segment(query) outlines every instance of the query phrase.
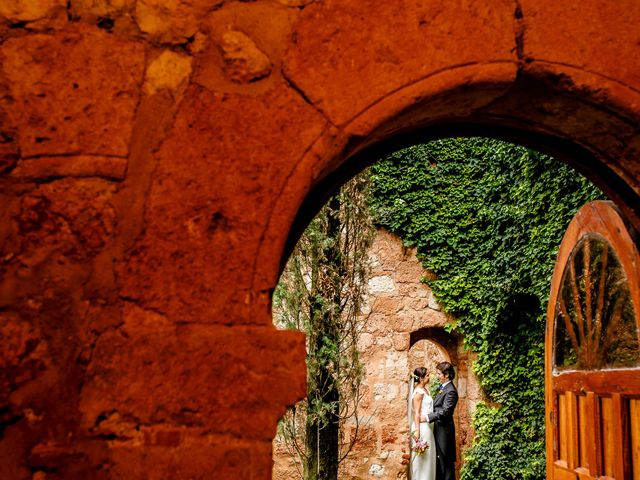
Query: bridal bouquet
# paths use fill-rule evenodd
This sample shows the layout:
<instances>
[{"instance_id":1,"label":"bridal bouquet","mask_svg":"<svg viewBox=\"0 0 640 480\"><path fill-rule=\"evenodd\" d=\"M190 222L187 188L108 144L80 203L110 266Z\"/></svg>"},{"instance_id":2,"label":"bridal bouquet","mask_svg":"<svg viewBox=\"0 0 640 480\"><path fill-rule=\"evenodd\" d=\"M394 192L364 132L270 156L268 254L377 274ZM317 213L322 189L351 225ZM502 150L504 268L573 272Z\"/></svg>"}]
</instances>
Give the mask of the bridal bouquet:
<instances>
[{"instance_id":1,"label":"bridal bouquet","mask_svg":"<svg viewBox=\"0 0 640 480\"><path fill-rule=\"evenodd\" d=\"M420 455L424 453L429 447L429 445L426 441L422 440L418 440L414 441L413 450L416 454L416 455Z\"/></svg>"}]
</instances>

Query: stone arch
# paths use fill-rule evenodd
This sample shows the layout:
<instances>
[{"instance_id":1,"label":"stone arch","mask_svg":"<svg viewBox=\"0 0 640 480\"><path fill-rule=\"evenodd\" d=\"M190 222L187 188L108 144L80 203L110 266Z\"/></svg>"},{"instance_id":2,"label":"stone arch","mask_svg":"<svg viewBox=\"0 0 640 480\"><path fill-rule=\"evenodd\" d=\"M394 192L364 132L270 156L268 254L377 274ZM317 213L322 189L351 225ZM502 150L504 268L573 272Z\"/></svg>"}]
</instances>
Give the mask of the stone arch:
<instances>
[{"instance_id":1,"label":"stone arch","mask_svg":"<svg viewBox=\"0 0 640 480\"><path fill-rule=\"evenodd\" d=\"M451 362L452 360L447 349L442 346L438 341L432 338L426 337L420 339L417 341L410 344L409 349L409 370L410 372L420 364L429 370L430 377L433 377L434 373L434 365L442 361L446 361Z\"/></svg>"},{"instance_id":2,"label":"stone arch","mask_svg":"<svg viewBox=\"0 0 640 480\"><path fill-rule=\"evenodd\" d=\"M287 77L328 120L327 127L290 172L265 229L254 272L254 285L268 287L275 282L264 269L279 270L272 262L281 261L280 248L287 252L308 220L335 187L386 152L434 138L456 135L490 135L534 147L576 167L638 222L638 194L640 190L635 163L638 140L636 125L639 115L640 83L628 68L619 68L612 59L622 54L634 63L631 47L622 38L631 31L629 23L621 27L616 16L640 14L638 5L598 7L603 23L623 28L618 36L607 38L608 47L596 40L605 33L593 30L586 18L575 18L569 6L561 7L534 1L529 6L536 16L529 18L527 6L506 4L480 12L472 8L444 7L438 14L464 17L465 28L476 29L486 42L472 46L447 35L440 54L425 60L408 52L405 43L415 32L399 34L393 30L408 21L389 12L394 8L368 9L364 3L353 3L343 9L326 3L304 16L294 32L297 48L290 50L284 64ZM358 33L365 24L384 38L384 51L370 51L373 46ZM282 245L281 225L292 225L292 238ZM382 74L364 64L382 55ZM431 8L427 4L414 6L412 13L418 18ZM401 70L385 65L385 61L407 59ZM322 25L329 14L335 21L331 29ZM398 23L391 27L384 15L389 13ZM492 18L491 33L486 32L486 16ZM498 27L509 25L509 34Z\"/></svg>"},{"instance_id":3,"label":"stone arch","mask_svg":"<svg viewBox=\"0 0 640 480\"><path fill-rule=\"evenodd\" d=\"M470 65L449 65L419 79L390 88L351 116L344 112L348 107L347 93L338 86L318 82L320 86L311 85L312 80L294 81L308 100L330 117L332 108L336 119L309 148L303 158L289 173L262 236L254 270L253 288L271 289L280 267L299 234L319 207L337 187L364 167L386 153L414 144L445 136L485 135L519 143L547 153L569 164L589 178L617 203L636 224L640 224L638 194L640 187L635 157L638 137L635 125L640 114L634 106L640 91L626 80L604 72L603 64L593 68L573 64L568 58L565 63L537 59L519 43L514 61L488 61ZM282 224L291 226L286 239L282 231ZM596 85L602 85L606 93L592 89ZM516 37L521 43L524 33L521 29ZM353 71L351 75L358 78L359 72Z\"/></svg>"},{"instance_id":4,"label":"stone arch","mask_svg":"<svg viewBox=\"0 0 640 480\"><path fill-rule=\"evenodd\" d=\"M442 327L424 327L411 332L410 335L409 348L413 347L418 342L422 340L428 340L434 343L442 350L448 361L456 364L458 359L458 350L460 346L460 341L459 336L448 332Z\"/></svg>"},{"instance_id":5,"label":"stone arch","mask_svg":"<svg viewBox=\"0 0 640 480\"><path fill-rule=\"evenodd\" d=\"M462 458L461 452L472 444L474 432L472 424L473 413L478 402L485 399L480 389L479 382L471 368L474 354L464 348L462 337L448 332L441 326L421 328L410 333L410 348L422 341L429 341L439 348L448 359L455 367L456 375L454 382L458 390L459 400L454 416L456 427L458 458ZM436 365L428 365L428 369L432 370ZM457 469L461 466L458 461Z\"/></svg>"},{"instance_id":6,"label":"stone arch","mask_svg":"<svg viewBox=\"0 0 640 480\"><path fill-rule=\"evenodd\" d=\"M396 116L377 118L379 123L366 134L353 134L346 128L341 132L330 130L314 143L300 163L294 167L269 218L256 259L254 286L259 287L274 280L262 268L270 268L272 273L280 271L275 261L282 265L303 229L333 191L362 169L384 155L408 146L439 138L455 136L489 136L524 145L549 154L570 165L588 178L621 208L634 224L640 225L640 182L633 174L636 153L633 146L640 141L633 132L631 111L621 108L614 110L615 101L603 105L586 92L582 97L558 88L557 78L521 77L505 88L504 96L496 98L487 112L477 111L469 114L457 105L460 95L465 99L461 103L481 103L492 90L482 78L475 87L459 71L461 85L435 92L430 91L429 80L437 83L437 78L425 80L424 91L416 92L417 86L412 85L381 99L371 108L380 109L380 103L389 103L387 112L400 111ZM592 125L606 125L607 136L619 130L626 131L631 135L608 145L597 138L601 133L591 134L586 126L584 131L573 131L575 124L584 120L574 112L585 115ZM551 118L556 125L549 125L531 105L550 103L566 118ZM282 221L291 225L288 237L282 237ZM367 123L370 112L366 111L353 121ZM274 255L273 244L265 244L273 240L285 255ZM439 116L428 118L428 112L433 108ZM621 149L618 143L631 143L627 149ZM446 110L440 104L452 103ZM636 98L640 94L629 90ZM415 98L425 99L415 104ZM591 79L597 83L598 75ZM384 110L375 114L382 116Z\"/></svg>"}]
</instances>

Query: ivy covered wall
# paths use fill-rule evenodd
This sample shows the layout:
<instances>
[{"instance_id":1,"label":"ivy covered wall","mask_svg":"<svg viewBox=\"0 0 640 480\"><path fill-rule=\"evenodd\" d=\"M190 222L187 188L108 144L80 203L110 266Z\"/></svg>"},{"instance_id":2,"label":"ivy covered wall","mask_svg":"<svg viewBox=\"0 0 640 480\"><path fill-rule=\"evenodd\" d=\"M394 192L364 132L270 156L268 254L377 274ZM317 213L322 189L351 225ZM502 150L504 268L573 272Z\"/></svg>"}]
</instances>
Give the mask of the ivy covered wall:
<instances>
[{"instance_id":1,"label":"ivy covered wall","mask_svg":"<svg viewBox=\"0 0 640 480\"><path fill-rule=\"evenodd\" d=\"M401 237L406 245L417 247L423 265L435 275L426 279L443 308L456 319L450 327L464 335L466 347L478 354L474 369L490 402L477 407L475 419L476 436L473 446L465 454L461 480L531 480L545 478L544 425L544 332L546 305L555 258L564 232L572 217L583 204L604 196L590 182L570 168L546 155L512 144L485 138L458 138L440 140L404 149L381 160L372 167L374 212L378 223Z\"/></svg>"}]
</instances>

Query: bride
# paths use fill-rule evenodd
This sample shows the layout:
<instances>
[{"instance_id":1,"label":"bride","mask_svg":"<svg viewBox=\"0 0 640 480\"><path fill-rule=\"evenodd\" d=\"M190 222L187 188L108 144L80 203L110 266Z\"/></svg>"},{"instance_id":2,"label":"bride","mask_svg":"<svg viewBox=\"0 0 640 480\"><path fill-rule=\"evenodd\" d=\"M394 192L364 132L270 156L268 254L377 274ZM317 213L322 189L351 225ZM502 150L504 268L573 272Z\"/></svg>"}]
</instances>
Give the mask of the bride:
<instances>
[{"instance_id":1,"label":"bride","mask_svg":"<svg viewBox=\"0 0 640 480\"><path fill-rule=\"evenodd\" d=\"M423 367L419 367L414 370L410 385L409 418L411 437L411 459L410 468L412 480L435 480L436 476L436 448L432 424L428 423L427 419L427 415L433 412L433 400L428 391L428 382L427 369ZM429 446L424 453L417 454L414 449L417 441L425 442Z\"/></svg>"}]
</instances>

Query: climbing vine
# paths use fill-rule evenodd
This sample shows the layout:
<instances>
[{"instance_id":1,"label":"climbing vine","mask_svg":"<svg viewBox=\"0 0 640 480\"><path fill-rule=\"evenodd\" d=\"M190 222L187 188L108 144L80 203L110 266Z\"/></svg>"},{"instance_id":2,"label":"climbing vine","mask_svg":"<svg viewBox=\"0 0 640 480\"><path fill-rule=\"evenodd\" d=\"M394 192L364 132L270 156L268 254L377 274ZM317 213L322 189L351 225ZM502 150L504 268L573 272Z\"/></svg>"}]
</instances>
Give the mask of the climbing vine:
<instances>
[{"instance_id":1,"label":"climbing vine","mask_svg":"<svg viewBox=\"0 0 640 480\"><path fill-rule=\"evenodd\" d=\"M372 168L374 213L377 223L400 236L405 245L417 247L419 260L435 276L424 280L431 288L445 310L455 318L450 327L464 335L466 348L478 353L474 368L488 401L477 408L474 421L476 435L473 446L466 452L461 480L531 480L545 478L544 423L544 333L546 303L555 259L564 232L571 218L584 203L602 197L602 193L572 169L543 154L512 144L485 138L442 139L399 151L377 162Z\"/></svg>"},{"instance_id":2,"label":"climbing vine","mask_svg":"<svg viewBox=\"0 0 640 480\"><path fill-rule=\"evenodd\" d=\"M364 172L345 184L329 201L307 227L286 265L274 294L274 315L277 326L306 332L307 338L307 398L286 413L279 426L279 436L289 450L300 477L305 480L337 480L339 463L344 460L358 438L359 418L357 412L362 395L361 387L364 371L358 348L359 334L367 317L361 313L369 274L368 254L375 232L368 203L370 182L368 174ZM345 438L343 426L348 421L355 425L354 434Z\"/></svg>"}]
</instances>

